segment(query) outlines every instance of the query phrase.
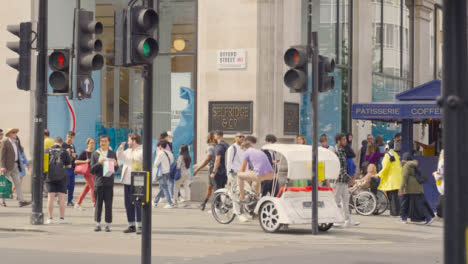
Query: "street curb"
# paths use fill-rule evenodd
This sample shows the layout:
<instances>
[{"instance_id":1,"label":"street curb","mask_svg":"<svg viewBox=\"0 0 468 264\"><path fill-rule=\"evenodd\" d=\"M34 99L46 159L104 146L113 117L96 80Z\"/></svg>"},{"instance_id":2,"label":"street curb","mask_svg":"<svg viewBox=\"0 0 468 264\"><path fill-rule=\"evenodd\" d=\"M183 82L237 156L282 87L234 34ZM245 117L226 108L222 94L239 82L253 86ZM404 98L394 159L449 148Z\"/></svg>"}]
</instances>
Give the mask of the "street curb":
<instances>
[{"instance_id":1,"label":"street curb","mask_svg":"<svg viewBox=\"0 0 468 264\"><path fill-rule=\"evenodd\" d=\"M13 232L23 232L40 233L47 233L47 231L35 229L19 228L4 228L0 227L0 231Z\"/></svg>"}]
</instances>

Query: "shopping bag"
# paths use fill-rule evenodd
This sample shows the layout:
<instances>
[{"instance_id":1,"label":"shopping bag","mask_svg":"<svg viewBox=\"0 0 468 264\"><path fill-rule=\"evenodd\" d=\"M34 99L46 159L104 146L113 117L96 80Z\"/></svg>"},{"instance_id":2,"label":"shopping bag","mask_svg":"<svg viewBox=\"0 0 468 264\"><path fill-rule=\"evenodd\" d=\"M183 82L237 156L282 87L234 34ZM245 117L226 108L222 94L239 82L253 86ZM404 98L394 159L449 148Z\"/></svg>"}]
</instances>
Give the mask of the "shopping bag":
<instances>
[{"instance_id":1,"label":"shopping bag","mask_svg":"<svg viewBox=\"0 0 468 264\"><path fill-rule=\"evenodd\" d=\"M0 198L10 198L12 193L12 183L7 178L5 175L0 175Z\"/></svg>"},{"instance_id":2,"label":"shopping bag","mask_svg":"<svg viewBox=\"0 0 468 264\"><path fill-rule=\"evenodd\" d=\"M103 176L106 177L111 177L114 173L114 162L111 160L105 160L103 166Z\"/></svg>"},{"instance_id":3,"label":"shopping bag","mask_svg":"<svg viewBox=\"0 0 468 264\"><path fill-rule=\"evenodd\" d=\"M84 164L80 164L76 165L74 172L76 174L82 175L89 174L90 172L90 167L88 163L82 163Z\"/></svg>"}]
</instances>

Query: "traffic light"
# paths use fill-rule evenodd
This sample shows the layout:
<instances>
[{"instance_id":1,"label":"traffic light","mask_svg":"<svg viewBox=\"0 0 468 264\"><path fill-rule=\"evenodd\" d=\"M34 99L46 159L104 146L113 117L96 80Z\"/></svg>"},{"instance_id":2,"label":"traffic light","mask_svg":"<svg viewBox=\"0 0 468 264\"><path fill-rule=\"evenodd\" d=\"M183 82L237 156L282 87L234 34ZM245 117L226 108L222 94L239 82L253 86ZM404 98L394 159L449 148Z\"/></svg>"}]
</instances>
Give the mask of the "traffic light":
<instances>
[{"instance_id":1,"label":"traffic light","mask_svg":"<svg viewBox=\"0 0 468 264\"><path fill-rule=\"evenodd\" d=\"M49 67L51 68L52 72L49 78L49 83L53 90L53 93L59 93L63 94L70 93L70 85L69 81L70 71L69 73L70 65L70 49L55 49L49 56Z\"/></svg>"},{"instance_id":2,"label":"traffic light","mask_svg":"<svg viewBox=\"0 0 468 264\"><path fill-rule=\"evenodd\" d=\"M19 37L19 41L15 42L7 42L7 47L13 51L19 54L19 58L11 58L6 60L6 63L11 67L19 71L17 79L17 87L22 90L29 91L30 89L31 62L31 40L32 26L31 22L26 22L16 25L8 25L7 30L11 33Z\"/></svg>"},{"instance_id":3,"label":"traffic light","mask_svg":"<svg viewBox=\"0 0 468 264\"><path fill-rule=\"evenodd\" d=\"M308 92L308 57L307 46L293 46L286 51L284 55L284 59L285 63L290 69L285 73L284 78L284 82L287 87L289 87L291 92L296 93L304 93Z\"/></svg>"},{"instance_id":4,"label":"traffic light","mask_svg":"<svg viewBox=\"0 0 468 264\"><path fill-rule=\"evenodd\" d=\"M91 97L93 83L92 76L92 71L103 69L104 61L103 55L94 53L102 50L102 43L100 39L95 39L95 35L101 34L103 31L103 24L94 20L94 13L83 9L77 9L75 15L75 31L76 65L76 71L75 86L77 90L77 95L78 99L89 98Z\"/></svg>"},{"instance_id":5,"label":"traffic light","mask_svg":"<svg viewBox=\"0 0 468 264\"><path fill-rule=\"evenodd\" d=\"M333 59L330 59L327 57L319 55L319 92L326 92L333 89L334 87L334 78L328 75L333 72L334 72L335 67L335 63Z\"/></svg>"},{"instance_id":6,"label":"traffic light","mask_svg":"<svg viewBox=\"0 0 468 264\"><path fill-rule=\"evenodd\" d=\"M158 43L153 36L158 24L158 15L154 9L148 8L141 6L135 6L124 9L116 10L114 20L115 24L114 25L114 62L116 66L130 66L148 64L152 63L153 59L157 56L159 49Z\"/></svg>"}]
</instances>

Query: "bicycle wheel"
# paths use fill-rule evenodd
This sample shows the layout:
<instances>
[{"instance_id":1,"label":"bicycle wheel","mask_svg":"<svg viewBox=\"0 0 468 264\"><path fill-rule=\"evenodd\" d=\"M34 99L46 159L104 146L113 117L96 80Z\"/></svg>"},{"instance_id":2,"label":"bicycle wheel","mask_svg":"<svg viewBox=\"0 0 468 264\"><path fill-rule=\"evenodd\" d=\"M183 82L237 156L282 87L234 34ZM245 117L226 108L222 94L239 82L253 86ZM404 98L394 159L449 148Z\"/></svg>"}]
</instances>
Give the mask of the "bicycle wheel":
<instances>
[{"instance_id":1,"label":"bicycle wheel","mask_svg":"<svg viewBox=\"0 0 468 264\"><path fill-rule=\"evenodd\" d=\"M222 192L220 193L216 193L214 196L212 203L212 213L216 221L220 223L221 224L227 224L231 223L234 219L236 215L234 214L233 207L233 202L229 196L226 192Z\"/></svg>"},{"instance_id":2,"label":"bicycle wheel","mask_svg":"<svg viewBox=\"0 0 468 264\"><path fill-rule=\"evenodd\" d=\"M388 208L389 206L389 202L388 198L384 192L379 190L378 189L376 196L377 200L377 204L376 208L374 212L375 215L380 215L385 212Z\"/></svg>"},{"instance_id":3,"label":"bicycle wheel","mask_svg":"<svg viewBox=\"0 0 468 264\"><path fill-rule=\"evenodd\" d=\"M356 212L361 215L367 216L371 214L375 211L377 204L376 197L370 192L366 191L362 191L355 195L354 198L354 203Z\"/></svg>"}]
</instances>

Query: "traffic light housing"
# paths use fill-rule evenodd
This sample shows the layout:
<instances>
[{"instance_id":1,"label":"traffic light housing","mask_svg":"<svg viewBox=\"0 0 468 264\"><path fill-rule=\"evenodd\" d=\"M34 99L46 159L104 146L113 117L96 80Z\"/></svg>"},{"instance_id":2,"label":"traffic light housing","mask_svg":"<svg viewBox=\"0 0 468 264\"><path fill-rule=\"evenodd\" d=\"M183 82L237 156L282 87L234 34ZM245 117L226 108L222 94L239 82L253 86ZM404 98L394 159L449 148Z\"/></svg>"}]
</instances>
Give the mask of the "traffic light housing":
<instances>
[{"instance_id":1,"label":"traffic light housing","mask_svg":"<svg viewBox=\"0 0 468 264\"><path fill-rule=\"evenodd\" d=\"M55 49L49 56L49 66L52 71L51 75L49 77L49 83L53 90L53 93L58 94L56 93L63 94L69 94L71 89L70 88L70 57L71 59L70 53L70 49Z\"/></svg>"},{"instance_id":2,"label":"traffic light housing","mask_svg":"<svg viewBox=\"0 0 468 264\"><path fill-rule=\"evenodd\" d=\"M32 26L31 22L26 22L16 25L8 25L7 30L11 33L19 37L19 41L13 42L7 42L7 47L14 52L18 53L19 57L7 59L6 62L9 66L15 69L19 72L17 79L17 86L20 90L29 91L30 89L31 63L31 40Z\"/></svg>"},{"instance_id":3,"label":"traffic light housing","mask_svg":"<svg viewBox=\"0 0 468 264\"><path fill-rule=\"evenodd\" d=\"M285 73L284 78L284 82L287 87L291 89L289 90L294 93L304 93L308 92L308 54L306 46L293 46L286 51L284 55L284 62L290 69Z\"/></svg>"},{"instance_id":4,"label":"traffic light housing","mask_svg":"<svg viewBox=\"0 0 468 264\"><path fill-rule=\"evenodd\" d=\"M125 9L116 10L114 20L114 35L115 39L114 46L114 64L117 66L133 66L138 65L151 64L153 60L157 55L159 50L159 44L153 36L159 21L158 15L154 9L141 6L133 6Z\"/></svg>"},{"instance_id":5,"label":"traffic light housing","mask_svg":"<svg viewBox=\"0 0 468 264\"><path fill-rule=\"evenodd\" d=\"M319 92L326 92L333 89L334 87L334 77L328 75L333 72L335 68L335 64L334 60L324 56L319 55Z\"/></svg>"},{"instance_id":6,"label":"traffic light housing","mask_svg":"<svg viewBox=\"0 0 468 264\"><path fill-rule=\"evenodd\" d=\"M76 60L76 71L75 86L77 89L77 95L78 99L88 98L92 95L87 93L90 90L83 88L88 86L86 84L92 83L92 71L103 69L104 61L103 55L94 53L101 51L103 46L101 40L95 38L95 35L100 35L103 31L103 23L94 20L94 13L83 9L77 9L75 13L75 38ZM87 90L80 93L80 90Z\"/></svg>"}]
</instances>

